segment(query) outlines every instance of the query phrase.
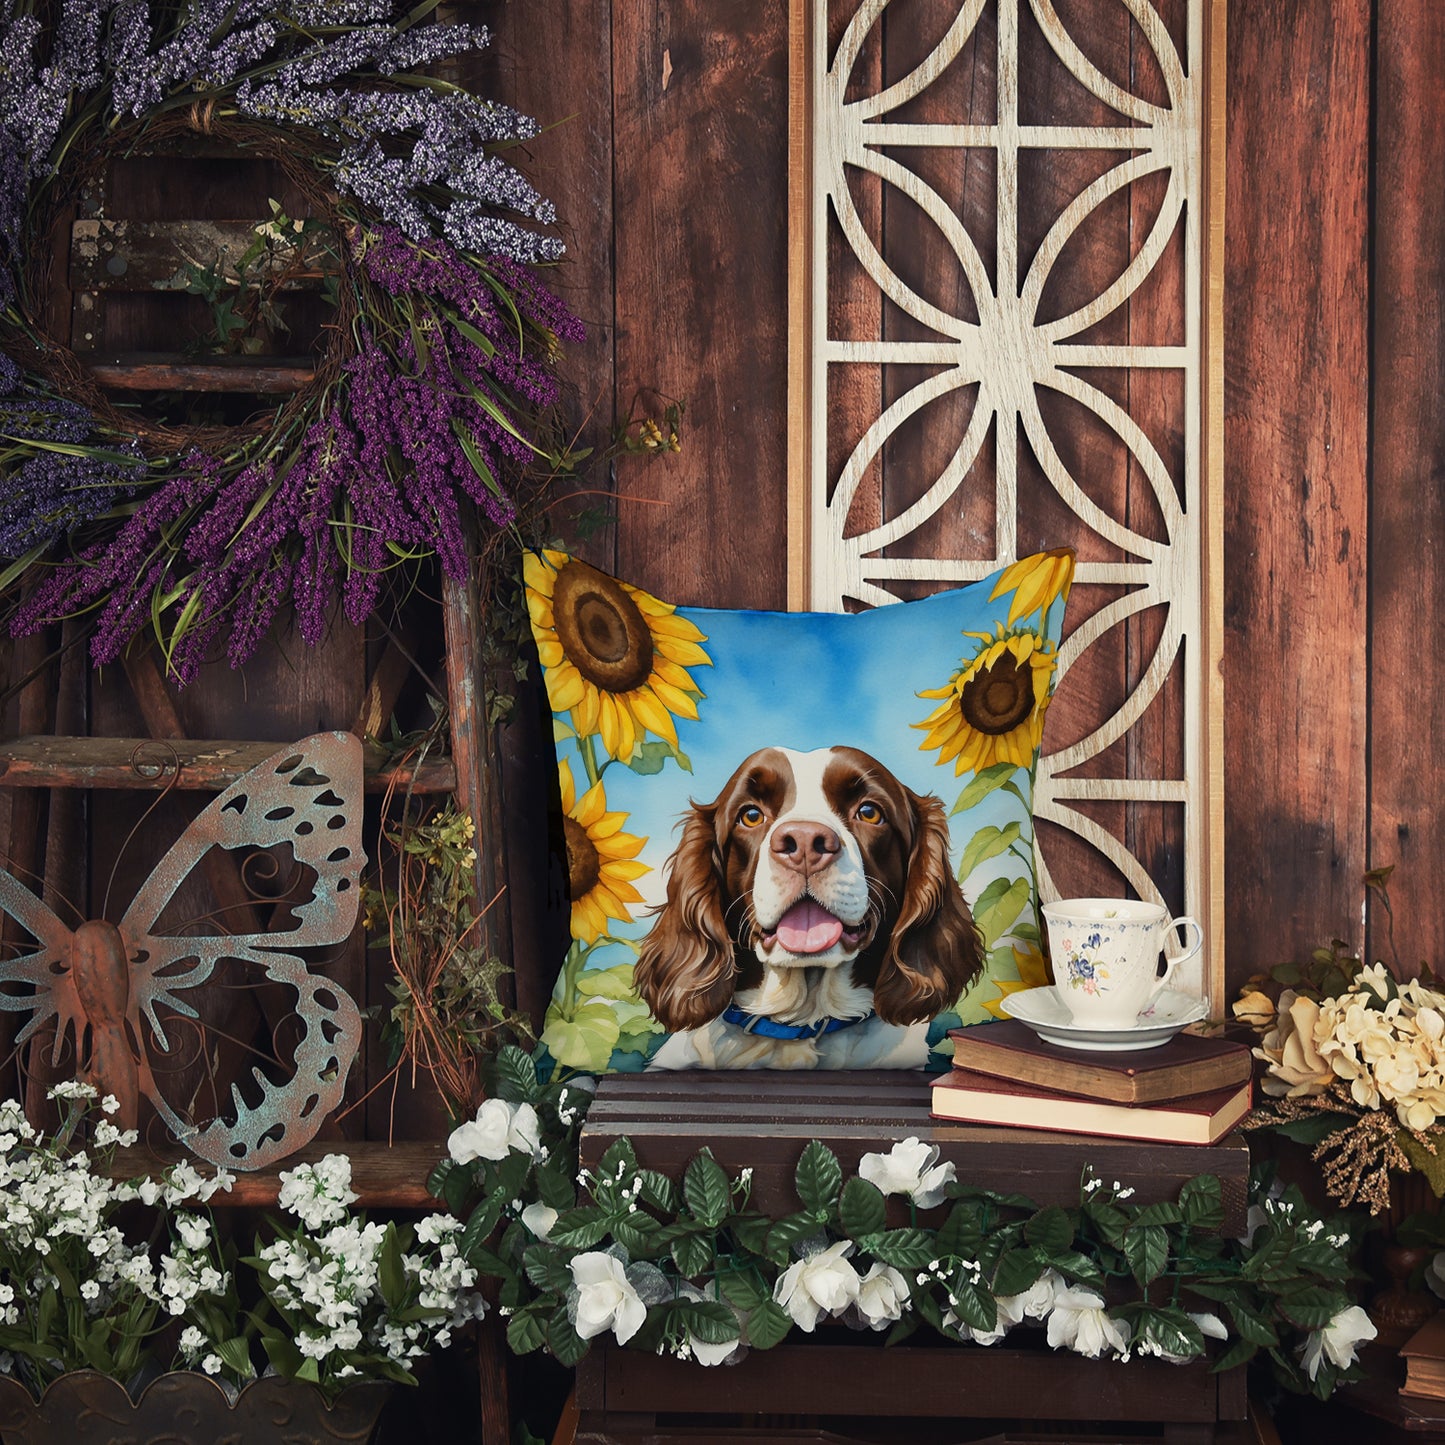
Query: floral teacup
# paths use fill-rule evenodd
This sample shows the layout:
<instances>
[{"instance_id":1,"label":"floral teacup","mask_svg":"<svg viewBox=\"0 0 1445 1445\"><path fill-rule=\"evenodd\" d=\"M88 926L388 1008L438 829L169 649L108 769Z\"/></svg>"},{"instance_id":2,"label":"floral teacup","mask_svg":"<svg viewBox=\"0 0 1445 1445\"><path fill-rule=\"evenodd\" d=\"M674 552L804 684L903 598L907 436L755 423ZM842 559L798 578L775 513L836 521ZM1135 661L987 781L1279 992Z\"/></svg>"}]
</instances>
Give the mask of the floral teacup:
<instances>
[{"instance_id":1,"label":"floral teacup","mask_svg":"<svg viewBox=\"0 0 1445 1445\"><path fill-rule=\"evenodd\" d=\"M1171 980L1178 965L1193 957L1202 946L1203 934L1198 922L1188 916L1173 920L1162 905L1116 899L1067 899L1044 906L1057 994L1075 1024L1088 1028L1115 1029L1131 1028ZM1159 958L1175 928L1193 929L1193 942L1181 953L1168 960L1162 976L1158 971Z\"/></svg>"}]
</instances>

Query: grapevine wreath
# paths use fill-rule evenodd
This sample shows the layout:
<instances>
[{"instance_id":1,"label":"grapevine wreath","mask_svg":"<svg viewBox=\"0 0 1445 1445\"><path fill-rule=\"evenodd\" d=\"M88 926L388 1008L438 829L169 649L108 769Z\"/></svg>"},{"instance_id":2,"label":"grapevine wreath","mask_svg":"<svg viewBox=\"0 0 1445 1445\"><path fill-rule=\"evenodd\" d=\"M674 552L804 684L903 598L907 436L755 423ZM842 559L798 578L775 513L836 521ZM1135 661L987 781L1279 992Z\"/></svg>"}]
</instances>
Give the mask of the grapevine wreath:
<instances>
[{"instance_id":1,"label":"grapevine wreath","mask_svg":"<svg viewBox=\"0 0 1445 1445\"><path fill-rule=\"evenodd\" d=\"M469 527L496 538L514 521L520 477L545 450L540 421L557 396L551 368L562 341L580 339L580 325L527 268L559 257L552 209L503 154L538 130L530 119L436 77L435 66L486 46L485 28L431 23L437 0L403 8L374 0L0 0L0 589L9 631L22 635L63 617L86 617L93 663L111 662L146 627L156 630L171 678L182 684L222 648L233 667L245 662L288 602L303 640L315 645L337 607L355 625L372 613L390 571L433 555L451 578L467 574ZM273 162L307 202L306 230L327 232L334 311L310 383L260 414L223 425L120 408L42 321L58 221L111 161L196 145L196 138Z\"/></svg>"}]
</instances>

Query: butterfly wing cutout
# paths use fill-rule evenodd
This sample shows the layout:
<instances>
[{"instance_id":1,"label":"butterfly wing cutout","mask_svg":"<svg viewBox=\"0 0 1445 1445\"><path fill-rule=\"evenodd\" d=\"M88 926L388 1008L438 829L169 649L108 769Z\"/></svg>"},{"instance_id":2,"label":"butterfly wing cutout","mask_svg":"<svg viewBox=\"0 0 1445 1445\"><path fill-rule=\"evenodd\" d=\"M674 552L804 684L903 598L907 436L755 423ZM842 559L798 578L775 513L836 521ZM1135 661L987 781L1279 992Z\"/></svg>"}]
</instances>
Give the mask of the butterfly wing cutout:
<instances>
[{"instance_id":1,"label":"butterfly wing cutout","mask_svg":"<svg viewBox=\"0 0 1445 1445\"><path fill-rule=\"evenodd\" d=\"M70 975L69 962L73 935L53 911L9 873L0 868L0 908L35 938L39 948L12 959L0 960L0 1010L32 1014L16 1034L15 1046L24 1045L49 1018L58 1018L54 1054L58 1060L68 1021L84 1018Z\"/></svg>"},{"instance_id":2,"label":"butterfly wing cutout","mask_svg":"<svg viewBox=\"0 0 1445 1445\"><path fill-rule=\"evenodd\" d=\"M312 971L298 951L344 944L354 928L361 894L363 790L361 743L350 733L316 734L276 753L218 794L186 829L145 882L118 926L130 970L129 1019L133 1045L141 1060L140 1085L164 1121L191 1150L211 1163L245 1170L267 1167L309 1141L342 1098L349 1069L361 1042L362 1023L355 1001L339 985ZM185 994L237 972L249 982L283 992L288 1008L290 1078L275 1079L255 1067L245 1090L234 1079L230 1086L234 1123L219 1115L198 1128L167 1098L144 1054L170 1055L178 1020L200 1018ZM173 932L164 927L168 904L211 847L252 854L261 849L285 855L306 880L310 895L278 903L270 930L229 933L213 922L199 931Z\"/></svg>"}]
</instances>

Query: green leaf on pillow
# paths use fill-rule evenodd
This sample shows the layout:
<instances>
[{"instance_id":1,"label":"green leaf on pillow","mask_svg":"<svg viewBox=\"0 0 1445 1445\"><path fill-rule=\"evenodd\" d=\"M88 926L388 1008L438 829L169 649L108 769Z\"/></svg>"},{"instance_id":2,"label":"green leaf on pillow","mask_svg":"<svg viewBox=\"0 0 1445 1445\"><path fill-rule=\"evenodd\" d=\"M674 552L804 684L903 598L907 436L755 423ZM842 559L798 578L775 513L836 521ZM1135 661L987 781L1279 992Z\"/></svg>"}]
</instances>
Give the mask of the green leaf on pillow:
<instances>
[{"instance_id":1,"label":"green leaf on pillow","mask_svg":"<svg viewBox=\"0 0 1445 1445\"><path fill-rule=\"evenodd\" d=\"M950 816L955 816L973 807L984 798L1005 784L1018 769L1014 762L1004 761L993 765L977 773L964 788L950 811Z\"/></svg>"},{"instance_id":2,"label":"green leaf on pillow","mask_svg":"<svg viewBox=\"0 0 1445 1445\"><path fill-rule=\"evenodd\" d=\"M566 1018L555 1002L549 1009L541 1040L560 1065L583 1072L596 1073L605 1069L620 1033L618 1017L606 1001L599 999L580 1004Z\"/></svg>"},{"instance_id":3,"label":"green leaf on pillow","mask_svg":"<svg viewBox=\"0 0 1445 1445\"><path fill-rule=\"evenodd\" d=\"M577 992L579 996L619 1000L628 999L635 1002L637 998L633 985L633 965L625 963L602 969L584 969L577 978Z\"/></svg>"},{"instance_id":4,"label":"green leaf on pillow","mask_svg":"<svg viewBox=\"0 0 1445 1445\"><path fill-rule=\"evenodd\" d=\"M991 949L1010 929L1031 898L1031 886L1027 878L1009 879L1000 878L992 881L979 896L972 908L974 919L983 935L985 949Z\"/></svg>"},{"instance_id":5,"label":"green leaf on pillow","mask_svg":"<svg viewBox=\"0 0 1445 1445\"><path fill-rule=\"evenodd\" d=\"M1019 838L1021 830L1018 822L1010 821L1001 829L992 825L987 825L976 832L964 849L958 869L959 882L964 883L978 865L1003 853Z\"/></svg>"},{"instance_id":6,"label":"green leaf on pillow","mask_svg":"<svg viewBox=\"0 0 1445 1445\"><path fill-rule=\"evenodd\" d=\"M685 772L692 773L692 765L690 759L666 740L656 739L641 743L626 762L626 766L640 776L652 776L660 773L668 759L674 759Z\"/></svg>"}]
</instances>

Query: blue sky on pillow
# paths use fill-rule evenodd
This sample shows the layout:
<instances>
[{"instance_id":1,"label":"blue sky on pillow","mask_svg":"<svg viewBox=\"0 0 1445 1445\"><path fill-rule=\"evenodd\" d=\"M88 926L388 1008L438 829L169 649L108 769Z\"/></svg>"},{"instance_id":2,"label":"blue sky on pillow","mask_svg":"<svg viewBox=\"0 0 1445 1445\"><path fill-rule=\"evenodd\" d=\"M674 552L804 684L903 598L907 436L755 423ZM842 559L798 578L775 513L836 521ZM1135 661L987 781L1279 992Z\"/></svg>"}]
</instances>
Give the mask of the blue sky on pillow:
<instances>
[{"instance_id":1,"label":"blue sky on pillow","mask_svg":"<svg viewBox=\"0 0 1445 1445\"><path fill-rule=\"evenodd\" d=\"M1035 554L982 580L932 597L857 614L777 613L674 608L561 552L545 552L526 560L527 598L553 713L572 902L572 940L544 1026L543 1045L562 1068L588 1072L662 1066L916 1065L956 1024L992 1020L1005 993L1046 981L1038 938L1030 808L1031 786L1073 565L1071 552ZM672 1044L633 984L640 949L668 895L668 878L682 870L681 845L692 805L718 802L743 762L760 749L785 749L784 765L821 778L832 754L803 757L834 748L859 749L913 794L937 797L947 817L949 865L983 937L983 972L929 1020L906 1020L909 1047L884 1050L861 1039L883 1026L849 1027L868 1009L855 990L831 988L826 1041L714 1050L693 1018L687 1046ZM758 1000L774 997L777 978L792 985L806 970L765 968L769 949L798 948L809 978L822 977L860 931L889 929L889 917L857 924L842 904L839 921L807 897L778 921L765 917L738 949L742 1010L715 988L708 1011L748 1019L747 1007L788 1020L812 1019L823 1005L790 999L782 1011ZM727 897L730 930L754 905ZM867 874L867 858L845 837L839 869L852 851ZM787 819L764 817L773 837ZM872 881L874 897L897 890ZM778 1033L772 1018L764 1018L761 1033ZM789 864L774 840L771 857Z\"/></svg>"}]
</instances>

